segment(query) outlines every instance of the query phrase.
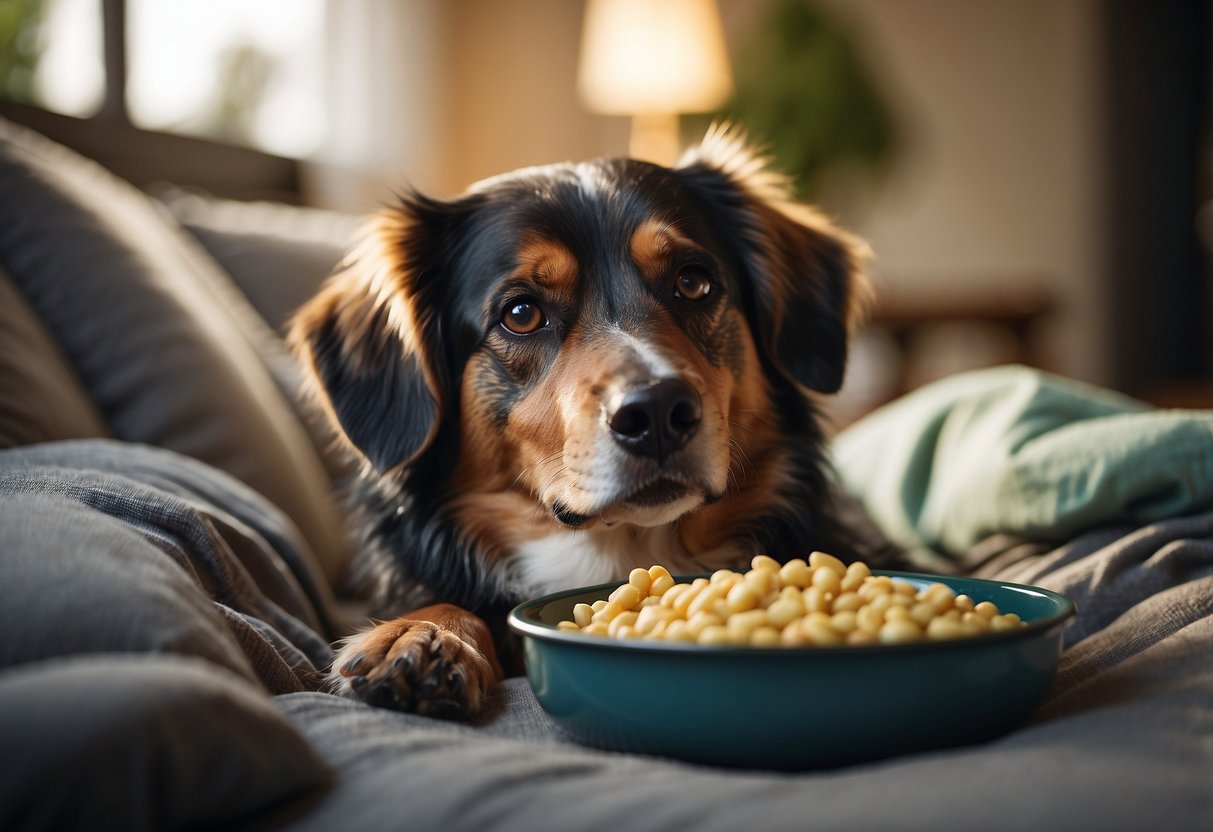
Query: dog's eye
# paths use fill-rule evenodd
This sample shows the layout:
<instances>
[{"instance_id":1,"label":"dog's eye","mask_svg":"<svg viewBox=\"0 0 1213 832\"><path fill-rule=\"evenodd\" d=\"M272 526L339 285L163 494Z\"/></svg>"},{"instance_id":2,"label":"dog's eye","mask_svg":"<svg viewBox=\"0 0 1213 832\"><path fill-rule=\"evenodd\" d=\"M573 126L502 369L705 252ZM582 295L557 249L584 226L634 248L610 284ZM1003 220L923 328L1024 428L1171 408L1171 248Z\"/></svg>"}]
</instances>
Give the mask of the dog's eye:
<instances>
[{"instance_id":1,"label":"dog's eye","mask_svg":"<svg viewBox=\"0 0 1213 832\"><path fill-rule=\"evenodd\" d=\"M712 288L712 284L707 274L698 269L690 268L681 271L677 276L675 290L675 295L682 298L695 301L700 300L708 296Z\"/></svg>"},{"instance_id":2,"label":"dog's eye","mask_svg":"<svg viewBox=\"0 0 1213 832\"><path fill-rule=\"evenodd\" d=\"M547 323L546 317L539 306L527 300L523 299L510 302L504 311L501 320L502 325L509 331L515 334L522 335L529 334L539 329Z\"/></svg>"}]
</instances>

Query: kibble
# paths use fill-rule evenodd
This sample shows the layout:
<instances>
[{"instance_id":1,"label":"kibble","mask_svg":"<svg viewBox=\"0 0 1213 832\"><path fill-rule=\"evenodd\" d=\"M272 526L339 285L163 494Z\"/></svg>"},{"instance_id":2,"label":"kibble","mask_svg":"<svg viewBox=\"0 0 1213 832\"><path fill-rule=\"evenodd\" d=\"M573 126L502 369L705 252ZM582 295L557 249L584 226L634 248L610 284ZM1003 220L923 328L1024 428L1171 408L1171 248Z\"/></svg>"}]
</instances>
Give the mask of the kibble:
<instances>
[{"instance_id":1,"label":"kibble","mask_svg":"<svg viewBox=\"0 0 1213 832\"><path fill-rule=\"evenodd\" d=\"M608 638L690 642L713 645L780 647L898 644L965 638L1027 626L1015 613L1001 613L991 601L976 602L967 595L957 595L944 583L932 583L923 588L904 580L874 575L862 561L848 564L825 552L812 552L809 557L781 564L767 555L756 556L745 573L720 568L709 577L678 584L665 566L632 569L627 581L603 599L574 605L571 619L557 623L560 630Z\"/></svg>"}]
</instances>

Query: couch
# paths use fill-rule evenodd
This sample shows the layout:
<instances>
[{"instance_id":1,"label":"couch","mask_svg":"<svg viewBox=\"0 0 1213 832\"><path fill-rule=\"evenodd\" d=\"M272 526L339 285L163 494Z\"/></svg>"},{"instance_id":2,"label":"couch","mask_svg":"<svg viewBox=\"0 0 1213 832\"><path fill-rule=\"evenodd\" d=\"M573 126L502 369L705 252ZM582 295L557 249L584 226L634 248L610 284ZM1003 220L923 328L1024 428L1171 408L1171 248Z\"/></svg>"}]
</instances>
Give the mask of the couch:
<instances>
[{"instance_id":1,"label":"couch","mask_svg":"<svg viewBox=\"0 0 1213 832\"><path fill-rule=\"evenodd\" d=\"M337 262L358 219L280 205L232 203L167 187L150 196L29 130L0 122L0 674L0 828L579 829L1209 829L1213 823L1213 413L1157 410L1115 394L1016 366L966 375L917 391L846 429L832 447L838 474L884 530L928 568L1035 583L1070 595L1078 604L1052 690L1026 724L994 741L825 771L789 773L716 769L581 747L567 739L539 709L524 678L499 684L484 715L470 725L375 709L325 692L324 677L334 642L359 622L344 587L351 552L338 494L344 468L297 392L298 372L280 340L281 322Z\"/></svg>"}]
</instances>

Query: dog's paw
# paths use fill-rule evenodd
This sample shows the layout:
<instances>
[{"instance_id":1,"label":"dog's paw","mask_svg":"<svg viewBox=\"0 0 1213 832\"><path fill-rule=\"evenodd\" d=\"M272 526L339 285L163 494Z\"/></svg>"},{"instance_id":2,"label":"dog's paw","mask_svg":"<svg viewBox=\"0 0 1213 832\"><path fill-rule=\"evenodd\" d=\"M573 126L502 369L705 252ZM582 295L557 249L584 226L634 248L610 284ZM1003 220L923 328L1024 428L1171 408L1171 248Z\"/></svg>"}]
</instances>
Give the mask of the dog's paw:
<instances>
[{"instance_id":1,"label":"dog's paw","mask_svg":"<svg viewBox=\"0 0 1213 832\"><path fill-rule=\"evenodd\" d=\"M353 638L339 653L334 663L334 681L341 692L375 706L450 719L469 718L479 711L496 679L492 664L477 648L454 632L428 621L403 618L381 624Z\"/></svg>"}]
</instances>

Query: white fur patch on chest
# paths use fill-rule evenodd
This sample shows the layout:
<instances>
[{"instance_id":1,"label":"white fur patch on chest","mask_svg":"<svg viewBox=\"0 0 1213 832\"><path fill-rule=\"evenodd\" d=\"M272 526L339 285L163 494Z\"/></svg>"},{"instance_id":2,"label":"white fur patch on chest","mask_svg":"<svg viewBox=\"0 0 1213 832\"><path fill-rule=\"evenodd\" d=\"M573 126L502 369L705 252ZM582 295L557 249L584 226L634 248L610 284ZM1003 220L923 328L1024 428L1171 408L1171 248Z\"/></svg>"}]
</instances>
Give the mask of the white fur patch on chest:
<instances>
[{"instance_id":1,"label":"white fur patch on chest","mask_svg":"<svg viewBox=\"0 0 1213 832\"><path fill-rule=\"evenodd\" d=\"M672 525L649 528L621 525L621 527L563 531L520 545L509 560L506 590L517 597L528 598L572 588L624 579L636 567L647 568L655 564L665 565L674 575L710 572L719 568L743 565L749 555L732 546L726 546L691 557L681 548Z\"/></svg>"}]
</instances>

